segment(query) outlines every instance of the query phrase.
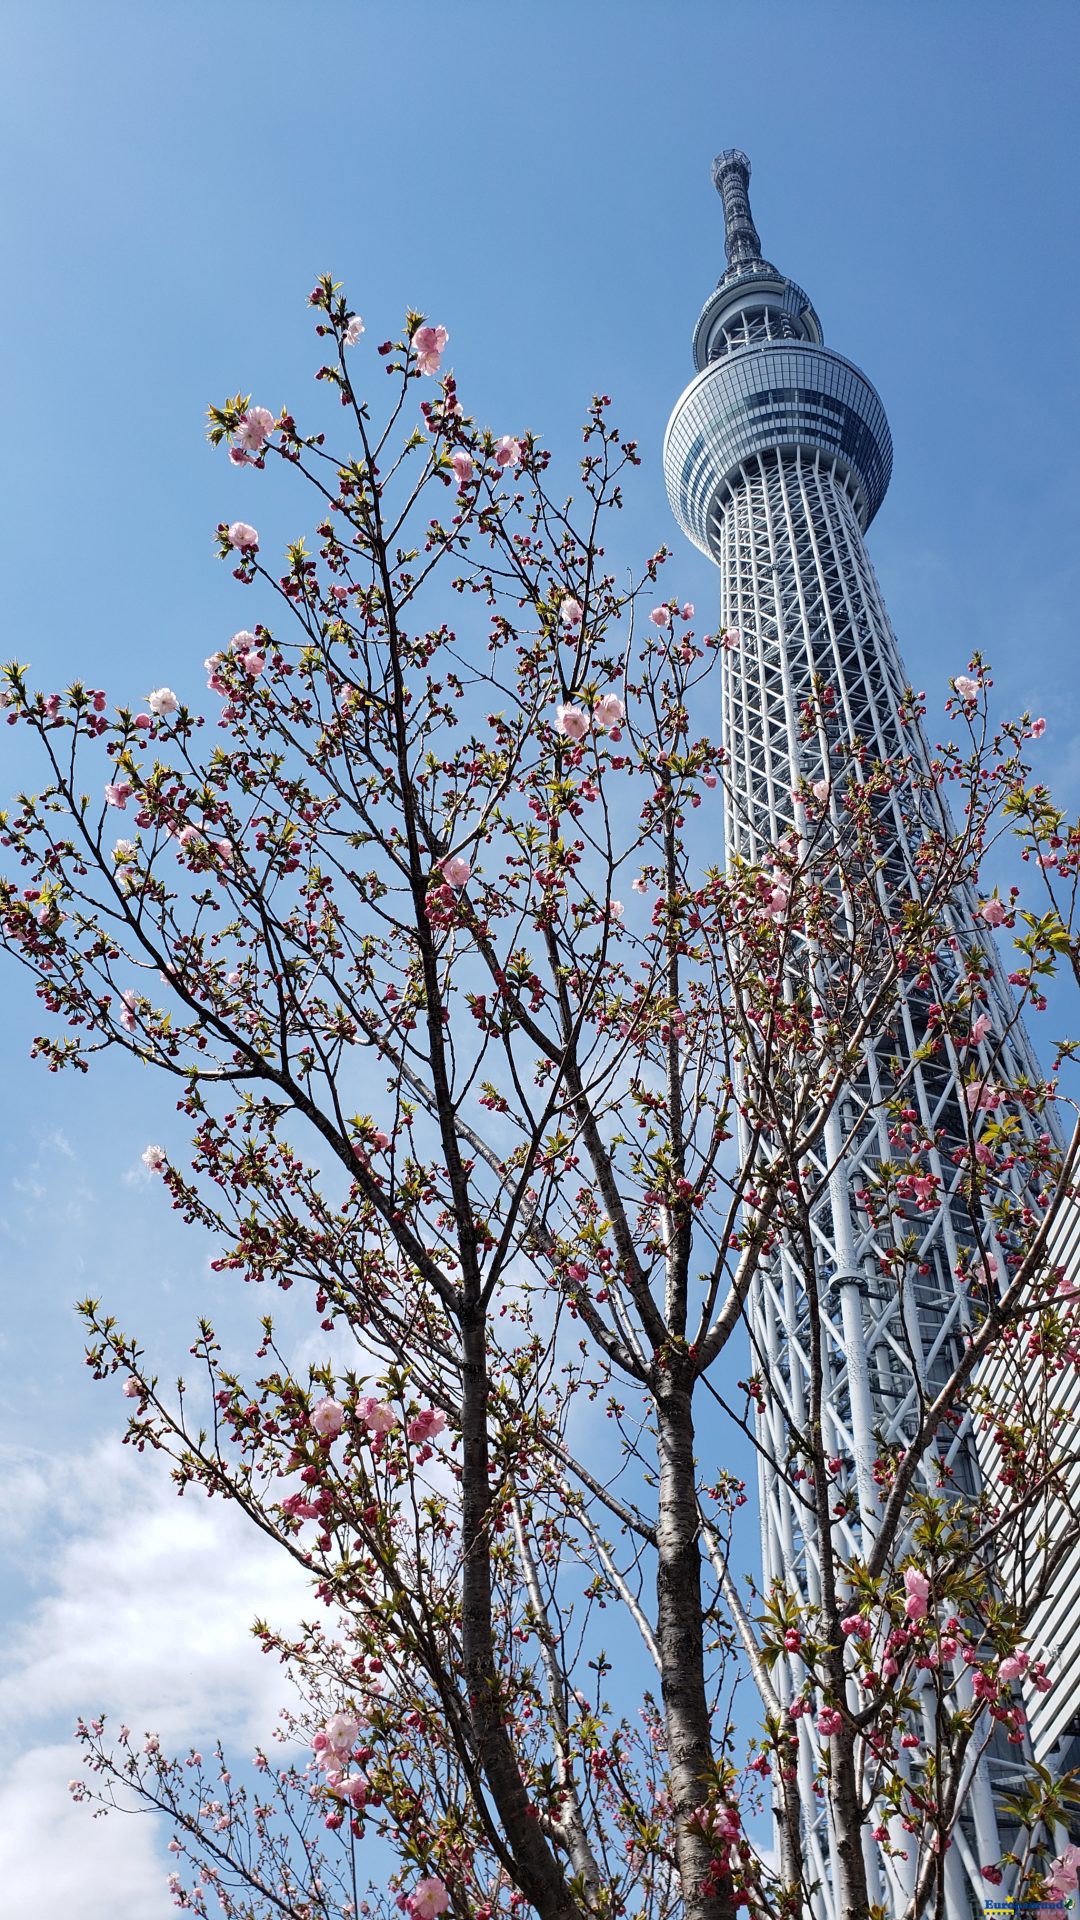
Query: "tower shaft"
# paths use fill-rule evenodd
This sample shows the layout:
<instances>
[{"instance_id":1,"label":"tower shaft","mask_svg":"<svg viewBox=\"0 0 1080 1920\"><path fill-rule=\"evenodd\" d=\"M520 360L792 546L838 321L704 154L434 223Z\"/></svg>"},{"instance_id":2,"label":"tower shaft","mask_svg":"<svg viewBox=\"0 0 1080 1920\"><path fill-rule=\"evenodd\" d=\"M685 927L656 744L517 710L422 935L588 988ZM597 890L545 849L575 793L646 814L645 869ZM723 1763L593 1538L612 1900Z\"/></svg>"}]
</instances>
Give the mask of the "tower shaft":
<instances>
[{"instance_id":1,"label":"tower shaft","mask_svg":"<svg viewBox=\"0 0 1080 1920\"><path fill-rule=\"evenodd\" d=\"M902 994L897 1020L867 1040L848 1094L826 1127L811 1169L822 1189L813 1217L815 1285L808 1287L804 1252L785 1245L763 1266L748 1305L751 1341L768 1393L760 1421L759 1481L765 1583L785 1585L813 1607L821 1603L821 1552L864 1558L872 1548L877 1501L874 1458L916 1432L921 1398L949 1378L971 1328L968 1297L955 1278L971 1248L961 1232L967 1207L956 1203L968 1126L960 1100L961 1063L936 1047L931 1010L961 988L960 961ZM740 639L723 657L723 740L728 756L727 856L761 864L800 823L794 790L838 776L840 744L861 741L873 760L897 762L904 754L928 773L926 747L900 720L906 678L847 484L820 448L756 453L733 479L717 518L721 619ZM910 1231L917 1237L916 1274L899 1287L882 1269L883 1244L864 1203L881 1163L897 1157L889 1113L899 1101L938 1144L928 1163L938 1182L935 1204L911 1210ZM999 1833L995 1805L1016 1781L1006 1748L989 1754L967 1784L965 1813L948 1862L950 1913L966 1916L986 1888L978 1869L1009 1844ZM815 1373L819 1373L825 1451L847 1464L837 1483L849 1507L824 1543L817 1539L783 1469L792 1435L807 1431L813 1406ZM920 831L919 802L910 786L889 796L883 885L900 897L913 882L912 856ZM867 1861L872 1899L900 1915L913 1892L910 1867L874 1848ZM831 1920L835 1843L824 1815L806 1818L805 1840L821 1887L816 1915ZM935 1456L960 1491L975 1491L978 1471L970 1420L963 1421ZM987 1003L995 1036L1007 1035L1016 1015L995 954L988 949ZM1022 1035L998 1045L997 1069L1008 1077L1036 1074ZM800 1721L803 1808L815 1808L811 1784L817 1753L812 1721ZM959 945L971 946L976 903L958 891L952 910ZM798 721L816 696L825 695L824 719L809 740ZM783 1698L794 1699L804 1678L794 1658L782 1680Z\"/></svg>"},{"instance_id":2,"label":"tower shaft","mask_svg":"<svg viewBox=\"0 0 1080 1920\"><path fill-rule=\"evenodd\" d=\"M845 845L844 784L873 762L905 763L910 773L873 800L882 854L875 882L884 911L919 890L917 854L929 828L945 824L926 745L905 709L906 676L863 539L891 474L891 441L881 401L862 373L822 345L820 324L804 293L764 260L748 206L746 156L733 152L718 159L713 174L724 201L729 264L694 333L698 373L675 407L664 444L670 502L684 530L719 566L721 619L733 643L722 655L722 737L727 771L726 857L767 866L786 837L806 835L810 791L814 832ZM973 1322L959 1274L971 1256L972 1236L960 1162L969 1142L964 1063L935 1026L936 1010L964 991L964 952L982 948L989 1029L980 1059L1011 1083L1040 1078L998 957L967 887L958 885L946 912L953 933L931 978L905 980L890 1016L862 1040L850 1083L819 1137L812 1158L811 1252L784 1239L760 1266L748 1303L749 1335L765 1398L758 1424L764 1580L811 1612L821 1602L823 1554L867 1557L879 1512L874 1462L887 1447L914 1437L925 1397L949 1379ZM1011 1836L1000 1831L1000 1802L1016 1780L1009 1747L995 1745L973 1759L963 1786L963 1809L946 1862L948 1920L981 1914L987 1890L979 1866L998 1859ZM929 1141L930 1190L906 1208L915 1252L899 1282L883 1257L889 1247L868 1200L882 1164L898 1157L894 1131L901 1106ZM812 1780L821 1757L812 1715L797 1720L805 1848L816 1893L813 1920L833 1920L839 1872L836 1836ZM804 1433L819 1408L825 1448L838 1462L838 1512L829 1536L820 1539L788 1471L793 1437ZM871 1902L900 1917L913 1894L913 1864L868 1841L863 1845ZM970 1419L962 1420L927 1463L926 1486L943 1467L959 1492L975 1492L980 1478ZM785 1705L800 1695L806 1675L795 1653L775 1669ZM842 983L818 975L810 951L791 963L822 1001ZM902 1849L906 1836L894 1822L889 1838Z\"/></svg>"}]
</instances>

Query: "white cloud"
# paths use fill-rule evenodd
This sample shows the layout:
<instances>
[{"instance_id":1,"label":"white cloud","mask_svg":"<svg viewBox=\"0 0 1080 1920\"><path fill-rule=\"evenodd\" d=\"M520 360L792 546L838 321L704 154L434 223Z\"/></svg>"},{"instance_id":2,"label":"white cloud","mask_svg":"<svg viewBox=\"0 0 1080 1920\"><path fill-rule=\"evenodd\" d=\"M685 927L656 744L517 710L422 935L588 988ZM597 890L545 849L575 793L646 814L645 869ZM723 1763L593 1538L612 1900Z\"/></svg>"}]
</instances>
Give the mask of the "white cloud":
<instances>
[{"instance_id":1,"label":"white cloud","mask_svg":"<svg viewBox=\"0 0 1080 1920\"><path fill-rule=\"evenodd\" d=\"M70 1804L66 1783L80 1771L78 1748L61 1740L78 1714L126 1719L136 1731L157 1730L167 1750L210 1744L217 1733L246 1753L254 1741L268 1739L285 1696L279 1664L261 1654L249 1631L256 1613L289 1631L304 1613L318 1611L302 1572L232 1508L192 1492L178 1500L159 1459L134 1455L112 1438L74 1460L18 1448L0 1451L0 1536L31 1588L30 1601L4 1645L0 1730L11 1761L0 1782L0 1873L4 1912L61 1911L94 1920L161 1920L171 1908L164 1884L167 1831L149 1818L114 1814L94 1822L88 1809Z\"/></svg>"},{"instance_id":2,"label":"white cloud","mask_svg":"<svg viewBox=\"0 0 1080 1920\"><path fill-rule=\"evenodd\" d=\"M14 1919L41 1913L71 1914L81 1920L164 1920L174 1910L165 1886L166 1856L159 1851L159 1834L148 1818L115 1814L93 1821L86 1808L74 1805L65 1787L72 1770L72 1754L66 1745L44 1745L31 1748L0 1778L0 1885L4 1912Z\"/></svg>"}]
</instances>

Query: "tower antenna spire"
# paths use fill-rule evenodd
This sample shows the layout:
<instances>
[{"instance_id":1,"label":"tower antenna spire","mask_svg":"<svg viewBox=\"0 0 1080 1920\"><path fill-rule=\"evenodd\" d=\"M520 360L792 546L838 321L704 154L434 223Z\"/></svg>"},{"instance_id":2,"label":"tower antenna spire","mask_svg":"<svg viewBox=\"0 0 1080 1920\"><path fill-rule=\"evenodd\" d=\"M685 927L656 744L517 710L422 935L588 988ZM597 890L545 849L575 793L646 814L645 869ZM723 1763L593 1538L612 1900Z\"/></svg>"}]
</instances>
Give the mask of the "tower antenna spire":
<instances>
[{"instance_id":1,"label":"tower antenna spire","mask_svg":"<svg viewBox=\"0 0 1080 1920\"><path fill-rule=\"evenodd\" d=\"M722 199L725 219L725 246L729 273L737 273L763 263L760 239L751 214L749 195L750 161L745 153L737 149L722 151L715 159L712 168L713 182Z\"/></svg>"}]
</instances>

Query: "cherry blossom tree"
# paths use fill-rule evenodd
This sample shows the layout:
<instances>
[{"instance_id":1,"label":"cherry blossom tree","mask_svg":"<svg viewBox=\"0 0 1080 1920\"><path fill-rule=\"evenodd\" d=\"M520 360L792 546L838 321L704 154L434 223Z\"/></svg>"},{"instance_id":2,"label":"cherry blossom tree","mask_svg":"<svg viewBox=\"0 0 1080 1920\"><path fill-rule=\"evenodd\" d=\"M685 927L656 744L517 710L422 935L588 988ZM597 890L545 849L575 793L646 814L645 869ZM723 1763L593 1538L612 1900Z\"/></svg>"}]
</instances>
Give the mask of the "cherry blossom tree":
<instances>
[{"instance_id":1,"label":"cherry blossom tree","mask_svg":"<svg viewBox=\"0 0 1080 1920\"><path fill-rule=\"evenodd\" d=\"M954 730L919 798L927 824L915 879L883 885L881 795L919 783L914 763L874 764L858 739L838 743L829 785L800 795L800 826L760 868L716 863L726 756L710 737L717 661L738 634L699 635L692 606L661 594L662 549L625 580L604 551L638 457L597 397L587 417L577 499L565 497L535 436L481 430L444 367L448 333L416 313L380 348L390 400L375 406L363 324L328 277L311 294L343 444L238 396L210 411L210 438L257 486L272 462L310 491L316 532L272 562L254 524L221 523L217 547L248 596L250 623L206 658L208 706L164 685L119 708L89 684L43 695L17 663L4 671L6 718L35 738L44 783L3 815L2 935L50 1017L33 1050L55 1072L116 1049L162 1074L193 1137L189 1165L155 1144L143 1156L176 1210L213 1236L217 1268L262 1288L300 1289L326 1363L298 1371L267 1312L244 1374L200 1323L194 1380L169 1393L137 1338L89 1299L90 1365L129 1396L129 1442L169 1457L176 1485L229 1499L311 1575L315 1617L297 1638L255 1628L295 1685L294 1705L252 1764L165 1755L156 1737L84 1722L85 1799L158 1806L171 1824L176 1905L237 1916L494 1915L797 1916L813 1892L795 1764L802 1720L816 1724L814 1788L838 1836L844 1920L871 1914L863 1842L911 1854L914 1916L939 1912L969 1758L1003 1728L1023 1755L1019 1677L1045 1677L1024 1628L1055 1568L1049 1552L1020 1595L1001 1589L1001 1565L1034 1502L1058 1497L1069 1449L1051 1417L1055 1378L1080 1355L1074 1298L1048 1247L1075 1184L1077 1142L1056 1084L1006 1084L1001 1055L968 1053L966 1342L907 1436L874 1461L881 1510L869 1558L844 1546L851 1463L833 1458L817 1402L776 1463L800 1490L827 1572L822 1606L806 1618L785 1588L762 1586L733 1459L760 1447L770 1380L747 1330L746 1300L764 1261L786 1244L814 1300L813 1209L856 1124L844 1102L863 1041L895 1021L904 975L953 980L926 1043L951 1059L983 1044L985 948L957 960L956 898L986 895L982 920L1016 933L1015 1020L1044 1008L1046 976L1080 949L1073 916L1080 835L1029 780L1040 721L989 727L986 666L976 658L952 688ZM904 1286L931 1147L898 1084L886 1093L895 1152L870 1197L888 1284ZM1029 1767L1011 1857L984 1867L1039 1889L1069 1817L1071 1787ZM1015 828L1059 893L1037 913L979 881L984 862ZM996 1434L1009 1470L962 1489L944 1445L966 1416ZM1009 1421L983 1385L991 1360L1035 1345L1043 1372L1011 1365ZM775 1804L780 1849L755 1842ZM799 1661L795 1696L777 1675Z\"/></svg>"}]
</instances>

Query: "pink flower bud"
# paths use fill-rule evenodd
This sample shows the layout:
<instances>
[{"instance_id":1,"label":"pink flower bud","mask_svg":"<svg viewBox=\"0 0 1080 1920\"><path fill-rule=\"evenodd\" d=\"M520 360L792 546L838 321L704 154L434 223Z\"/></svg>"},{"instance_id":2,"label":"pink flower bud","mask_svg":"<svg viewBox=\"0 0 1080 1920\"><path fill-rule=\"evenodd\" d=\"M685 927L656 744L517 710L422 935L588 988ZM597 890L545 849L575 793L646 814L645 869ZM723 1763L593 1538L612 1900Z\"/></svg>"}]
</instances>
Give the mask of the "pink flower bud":
<instances>
[{"instance_id":1,"label":"pink flower bud","mask_svg":"<svg viewBox=\"0 0 1080 1920\"><path fill-rule=\"evenodd\" d=\"M906 1595L905 1610L906 1615L910 1620L917 1621L926 1617L930 1583L926 1575L920 1570L914 1567L908 1567L904 1573L904 1582Z\"/></svg>"}]
</instances>

